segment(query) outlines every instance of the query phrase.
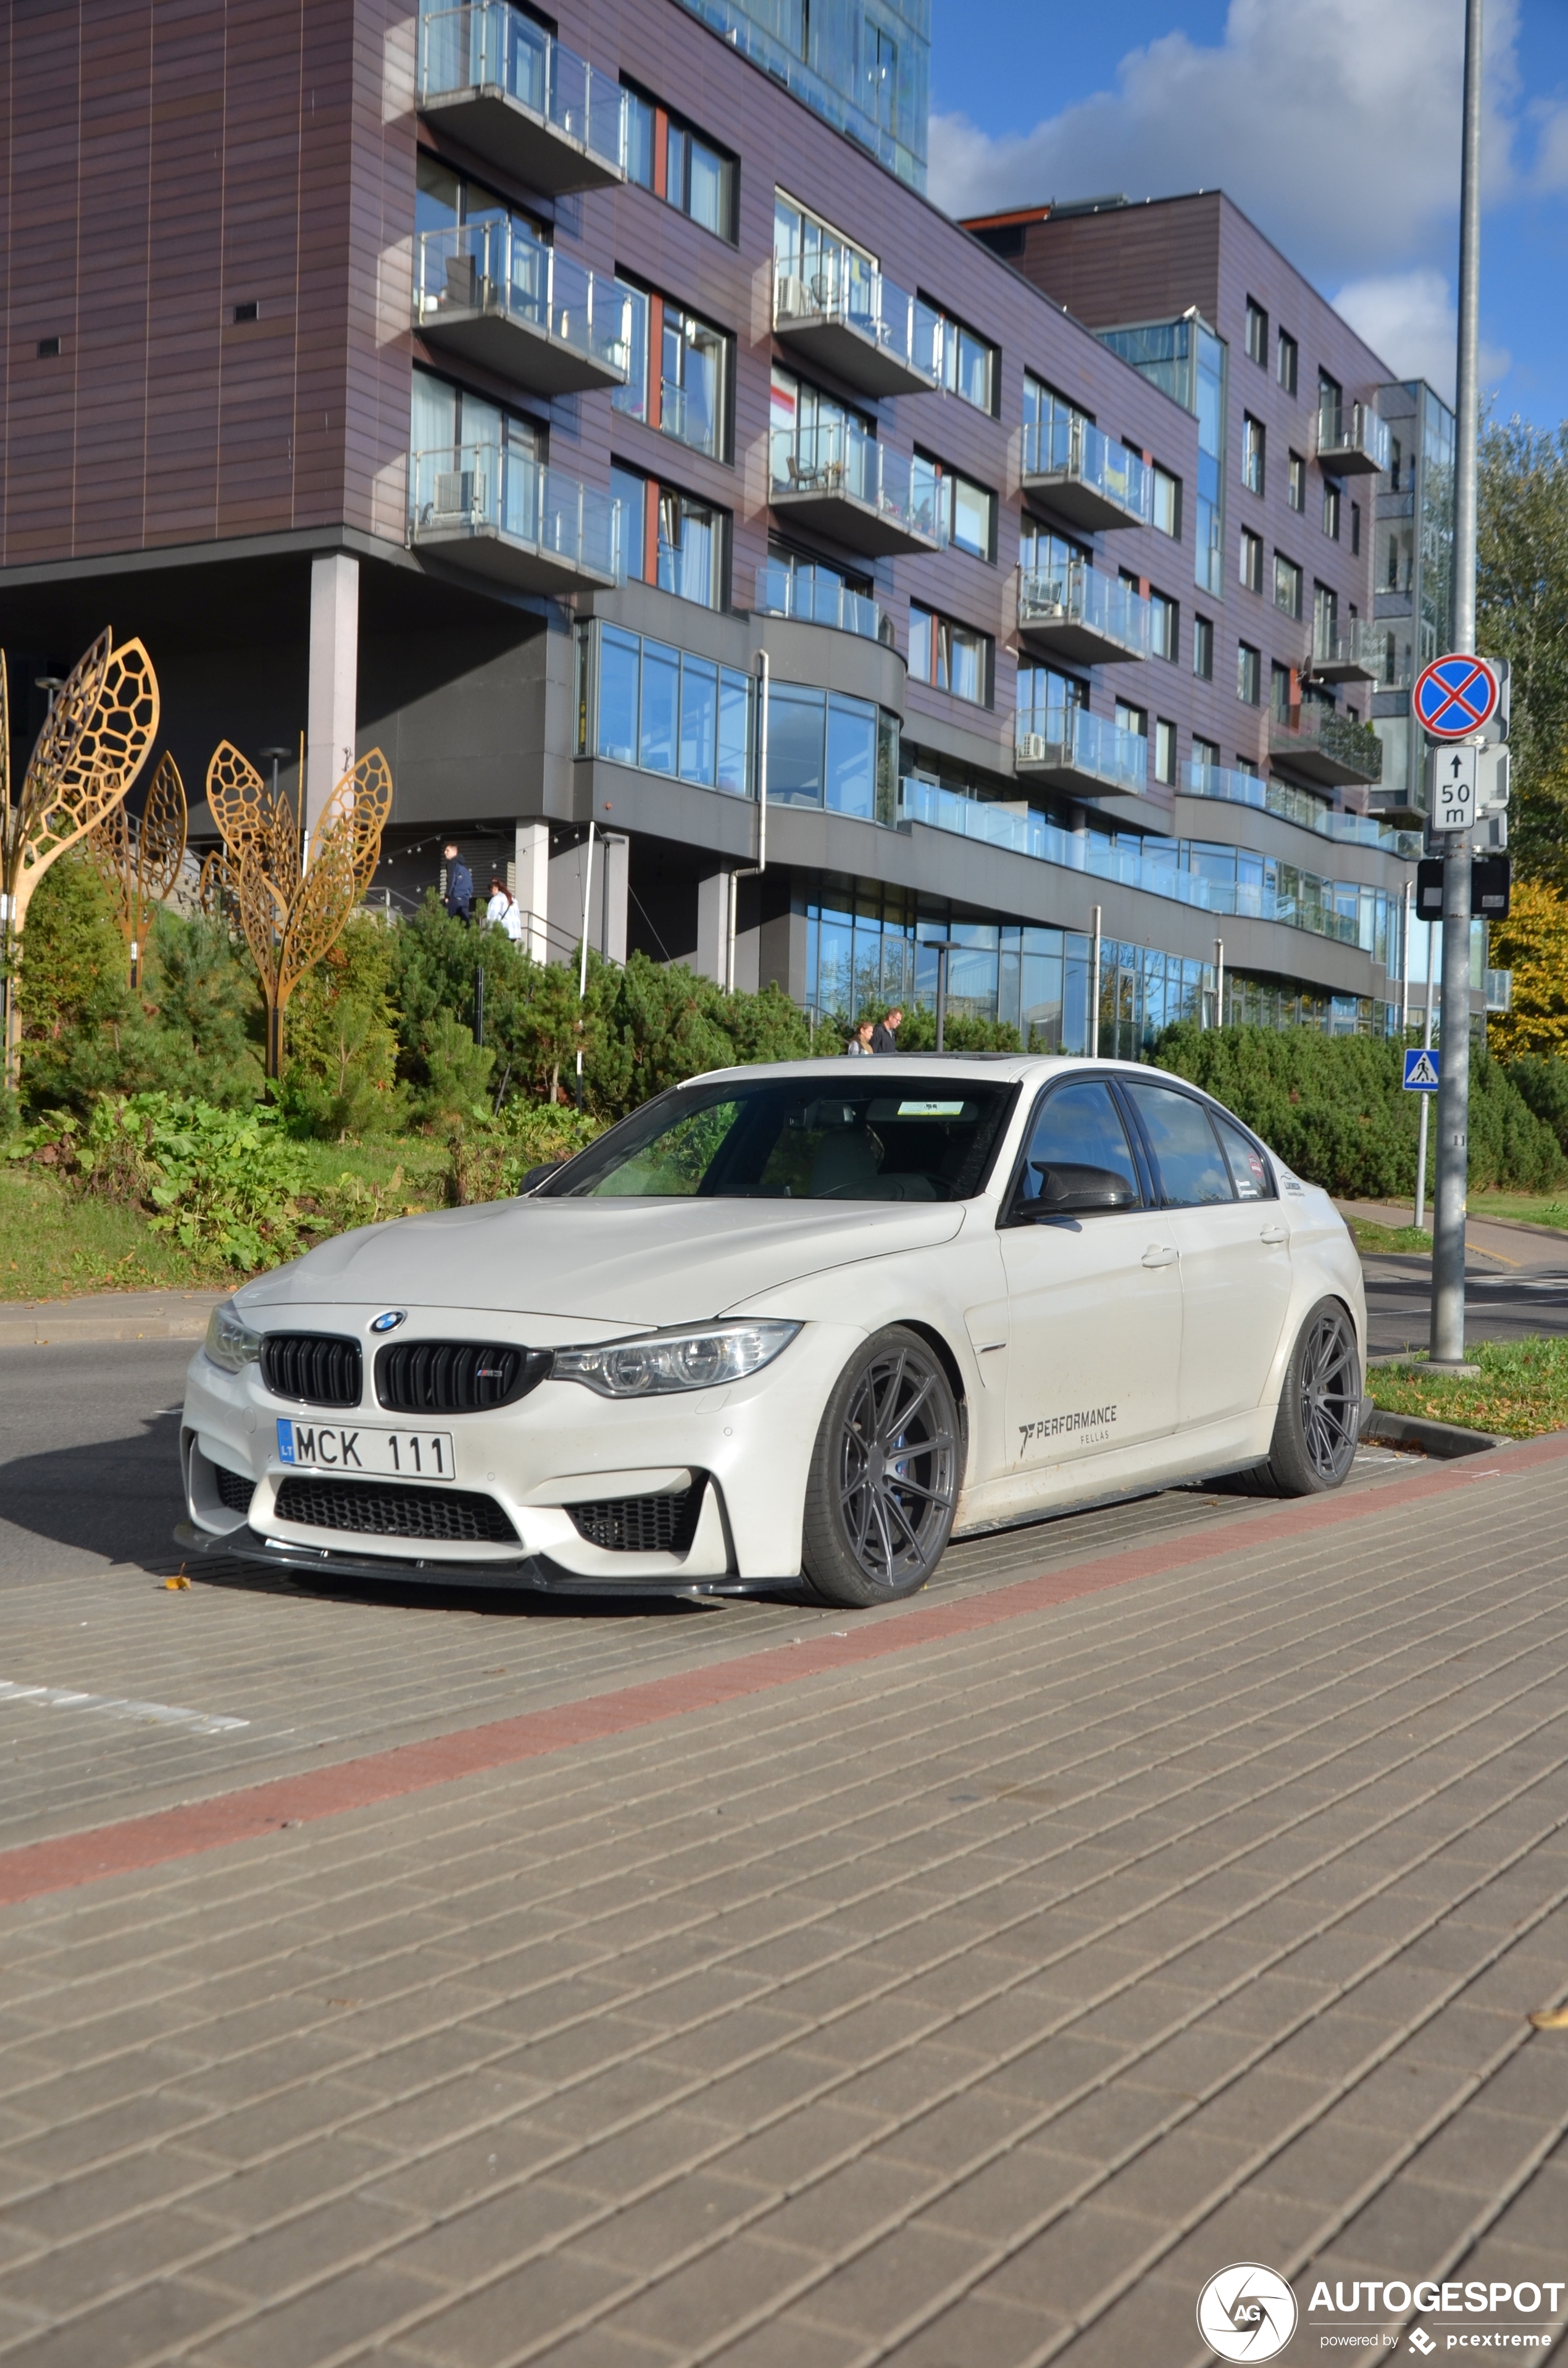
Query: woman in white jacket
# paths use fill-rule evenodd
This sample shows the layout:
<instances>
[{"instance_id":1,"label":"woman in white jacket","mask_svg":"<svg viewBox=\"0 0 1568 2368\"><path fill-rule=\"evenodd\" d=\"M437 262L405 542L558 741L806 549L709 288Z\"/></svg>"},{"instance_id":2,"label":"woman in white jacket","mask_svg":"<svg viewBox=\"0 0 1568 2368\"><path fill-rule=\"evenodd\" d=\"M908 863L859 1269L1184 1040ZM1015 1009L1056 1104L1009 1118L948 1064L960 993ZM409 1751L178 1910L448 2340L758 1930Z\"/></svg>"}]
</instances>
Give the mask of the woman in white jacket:
<instances>
[{"instance_id":1,"label":"woman in white jacket","mask_svg":"<svg viewBox=\"0 0 1568 2368\"><path fill-rule=\"evenodd\" d=\"M490 889L485 916L487 925L502 927L513 942L520 942L523 933L521 916L514 899L500 876L493 876L489 883Z\"/></svg>"}]
</instances>

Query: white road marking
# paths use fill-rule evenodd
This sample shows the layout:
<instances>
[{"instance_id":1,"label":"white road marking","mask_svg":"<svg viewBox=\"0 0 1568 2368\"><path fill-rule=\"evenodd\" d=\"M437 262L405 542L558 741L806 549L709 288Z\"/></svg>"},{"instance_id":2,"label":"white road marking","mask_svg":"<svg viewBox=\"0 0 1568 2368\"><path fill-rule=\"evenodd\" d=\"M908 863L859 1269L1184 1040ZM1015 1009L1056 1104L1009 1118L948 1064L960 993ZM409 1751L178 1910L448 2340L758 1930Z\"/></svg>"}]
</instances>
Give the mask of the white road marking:
<instances>
[{"instance_id":1,"label":"white road marking","mask_svg":"<svg viewBox=\"0 0 1568 2368\"><path fill-rule=\"evenodd\" d=\"M145 1701L101 1697L78 1691L0 1680L0 1704L15 1702L43 1707L88 1711L137 1723L178 1727L187 1732L210 1735L226 1733L248 1727L249 1721Z\"/></svg>"}]
</instances>

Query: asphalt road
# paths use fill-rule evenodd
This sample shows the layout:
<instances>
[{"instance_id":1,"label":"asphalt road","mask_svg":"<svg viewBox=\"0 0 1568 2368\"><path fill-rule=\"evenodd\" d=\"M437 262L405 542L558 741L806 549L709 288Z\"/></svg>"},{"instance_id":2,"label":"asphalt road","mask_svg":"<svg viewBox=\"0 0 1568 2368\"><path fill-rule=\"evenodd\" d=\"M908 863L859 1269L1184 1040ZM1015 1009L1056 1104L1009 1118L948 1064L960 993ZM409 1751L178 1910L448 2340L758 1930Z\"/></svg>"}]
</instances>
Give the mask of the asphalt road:
<instances>
[{"instance_id":1,"label":"asphalt road","mask_svg":"<svg viewBox=\"0 0 1568 2368\"><path fill-rule=\"evenodd\" d=\"M1559 1273L1535 1269L1508 1274L1472 1269L1467 1276L1467 1342L1510 1340L1531 1335L1568 1334L1568 1270ZM1368 1257L1364 1261L1371 1353L1394 1354L1409 1349L1425 1349L1428 1344L1430 1321L1430 1258L1423 1256Z\"/></svg>"}]
</instances>

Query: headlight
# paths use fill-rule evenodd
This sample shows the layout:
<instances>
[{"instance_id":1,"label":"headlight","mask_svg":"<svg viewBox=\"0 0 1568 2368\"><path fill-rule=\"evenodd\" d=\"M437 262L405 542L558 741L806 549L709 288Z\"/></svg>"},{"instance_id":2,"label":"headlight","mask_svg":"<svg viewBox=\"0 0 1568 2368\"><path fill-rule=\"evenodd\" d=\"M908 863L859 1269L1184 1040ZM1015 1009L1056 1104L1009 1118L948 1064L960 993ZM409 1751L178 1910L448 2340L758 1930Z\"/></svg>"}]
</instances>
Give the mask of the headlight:
<instances>
[{"instance_id":1,"label":"headlight","mask_svg":"<svg viewBox=\"0 0 1568 2368\"><path fill-rule=\"evenodd\" d=\"M656 1336L641 1340L590 1348L556 1349L551 1377L579 1382L605 1396L621 1398L708 1388L748 1377L775 1359L799 1333L800 1324L780 1320L763 1320Z\"/></svg>"},{"instance_id":2,"label":"headlight","mask_svg":"<svg viewBox=\"0 0 1568 2368\"><path fill-rule=\"evenodd\" d=\"M204 1344L204 1352L209 1360L224 1371L238 1373L244 1365L258 1360L263 1337L244 1324L236 1312L232 1301L217 1306L210 1315Z\"/></svg>"}]
</instances>

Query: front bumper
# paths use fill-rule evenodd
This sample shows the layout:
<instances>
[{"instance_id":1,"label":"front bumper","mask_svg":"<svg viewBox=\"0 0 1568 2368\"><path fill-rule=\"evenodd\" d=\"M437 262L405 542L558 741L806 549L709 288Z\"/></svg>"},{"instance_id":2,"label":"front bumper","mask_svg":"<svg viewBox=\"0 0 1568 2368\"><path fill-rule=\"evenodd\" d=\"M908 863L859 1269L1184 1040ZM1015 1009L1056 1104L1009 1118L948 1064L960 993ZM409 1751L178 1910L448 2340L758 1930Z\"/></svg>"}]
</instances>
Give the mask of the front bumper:
<instances>
[{"instance_id":1,"label":"front bumper","mask_svg":"<svg viewBox=\"0 0 1568 2368\"><path fill-rule=\"evenodd\" d=\"M506 1590L523 1589L559 1596L590 1597L657 1595L687 1599L755 1595L800 1586L799 1576L765 1579L727 1577L699 1579L673 1575L638 1577L618 1574L585 1577L540 1554L482 1562L319 1547L263 1535L243 1521L225 1533L217 1533L187 1521L176 1524L173 1537L183 1550L216 1558L230 1557L249 1567L269 1569L293 1577L335 1580L344 1584L408 1584Z\"/></svg>"}]
</instances>

